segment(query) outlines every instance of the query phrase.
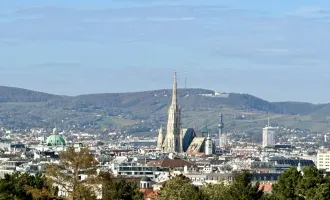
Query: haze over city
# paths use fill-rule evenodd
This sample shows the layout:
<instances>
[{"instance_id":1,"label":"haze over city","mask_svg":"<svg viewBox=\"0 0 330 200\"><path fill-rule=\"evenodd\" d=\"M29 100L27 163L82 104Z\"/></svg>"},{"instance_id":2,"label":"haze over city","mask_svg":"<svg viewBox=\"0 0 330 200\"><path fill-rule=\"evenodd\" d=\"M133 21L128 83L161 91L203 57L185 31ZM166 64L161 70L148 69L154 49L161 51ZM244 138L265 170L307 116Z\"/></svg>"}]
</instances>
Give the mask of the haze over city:
<instances>
[{"instance_id":1,"label":"haze over city","mask_svg":"<svg viewBox=\"0 0 330 200\"><path fill-rule=\"evenodd\" d=\"M158 0L124 1L43 1L39 0L27 1L15 1L3 0L0 6L0 53L1 57L0 72L0 85L13 86L51 93L69 95L105 92L124 92L171 88L171 83L167 77L171 76L175 69L178 73L178 87L184 87L184 73L187 72L187 87L192 88L204 88L224 92L235 92L252 94L270 101L306 101L315 103L330 102L330 95L326 92L330 79L329 57L330 11L330 2L318 0L312 1L303 0L283 1L240 0L208 1L162 1Z\"/></svg>"}]
</instances>

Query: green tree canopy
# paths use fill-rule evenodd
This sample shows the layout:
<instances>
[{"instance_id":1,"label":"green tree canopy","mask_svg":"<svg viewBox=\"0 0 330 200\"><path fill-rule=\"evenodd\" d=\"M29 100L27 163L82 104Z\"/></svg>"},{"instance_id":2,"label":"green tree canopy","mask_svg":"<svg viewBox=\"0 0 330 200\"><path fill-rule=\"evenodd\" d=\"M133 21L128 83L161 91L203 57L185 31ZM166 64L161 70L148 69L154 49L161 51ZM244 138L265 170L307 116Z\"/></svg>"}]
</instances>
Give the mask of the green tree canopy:
<instances>
[{"instance_id":1,"label":"green tree canopy","mask_svg":"<svg viewBox=\"0 0 330 200\"><path fill-rule=\"evenodd\" d=\"M199 200L203 199L202 195L198 188L192 185L190 179L182 175L179 175L166 182L165 183L161 189L160 194L158 198L158 200Z\"/></svg>"},{"instance_id":2,"label":"green tree canopy","mask_svg":"<svg viewBox=\"0 0 330 200\"><path fill-rule=\"evenodd\" d=\"M31 199L40 200L46 200L55 199L56 193L55 189L54 189L47 184L45 177L38 173L34 176L27 173L22 173L16 172L11 175L7 174L5 175L4 179L0 179L0 200L33 200Z\"/></svg>"},{"instance_id":3,"label":"green tree canopy","mask_svg":"<svg viewBox=\"0 0 330 200\"><path fill-rule=\"evenodd\" d=\"M205 199L210 200L228 200L232 199L228 196L230 195L229 192L230 188L229 185L225 185L224 183L220 183L216 184L207 184L205 188L203 188L203 195Z\"/></svg>"},{"instance_id":4,"label":"green tree canopy","mask_svg":"<svg viewBox=\"0 0 330 200\"><path fill-rule=\"evenodd\" d=\"M245 171L244 172L238 175L234 181L230 186L229 195L232 199L249 200L257 200L262 198L263 194L263 190L259 190L259 183L256 183L254 186L251 182L252 175L249 172Z\"/></svg>"},{"instance_id":5,"label":"green tree canopy","mask_svg":"<svg viewBox=\"0 0 330 200\"><path fill-rule=\"evenodd\" d=\"M325 176L314 166L303 167L303 172L298 172L296 167L293 167L283 173L280 177L276 184L273 185L273 195L276 199L281 200L300 200L304 199L311 200L325 200L330 199L330 181L329 177Z\"/></svg>"},{"instance_id":6,"label":"green tree canopy","mask_svg":"<svg viewBox=\"0 0 330 200\"><path fill-rule=\"evenodd\" d=\"M129 181L125 181L124 179L118 178L114 179L110 173L103 173L99 175L102 179L102 199L105 200L142 200L144 199L144 195L139 190L139 188L137 184L133 182Z\"/></svg>"},{"instance_id":7,"label":"green tree canopy","mask_svg":"<svg viewBox=\"0 0 330 200\"><path fill-rule=\"evenodd\" d=\"M297 194L297 187L302 177L300 172L298 172L296 167L292 167L289 169L284 171L282 175L279 178L276 184L274 184L272 188L272 192L276 198L276 199L281 200L299 200L304 198L302 197Z\"/></svg>"}]
</instances>

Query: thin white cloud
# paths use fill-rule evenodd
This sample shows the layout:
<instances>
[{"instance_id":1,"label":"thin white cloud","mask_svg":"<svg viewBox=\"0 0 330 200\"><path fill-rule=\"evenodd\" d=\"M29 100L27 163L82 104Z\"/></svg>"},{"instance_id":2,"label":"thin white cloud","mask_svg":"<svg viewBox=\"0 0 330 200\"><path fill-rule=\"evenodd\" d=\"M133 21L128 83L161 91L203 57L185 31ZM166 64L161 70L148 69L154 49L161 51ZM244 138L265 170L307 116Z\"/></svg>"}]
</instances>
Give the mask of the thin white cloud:
<instances>
[{"instance_id":1,"label":"thin white cloud","mask_svg":"<svg viewBox=\"0 0 330 200\"><path fill-rule=\"evenodd\" d=\"M291 12L285 14L288 16L293 16L306 18L319 19L328 19L330 16L330 10L325 9L317 7L302 7L304 8L299 8Z\"/></svg>"}]
</instances>

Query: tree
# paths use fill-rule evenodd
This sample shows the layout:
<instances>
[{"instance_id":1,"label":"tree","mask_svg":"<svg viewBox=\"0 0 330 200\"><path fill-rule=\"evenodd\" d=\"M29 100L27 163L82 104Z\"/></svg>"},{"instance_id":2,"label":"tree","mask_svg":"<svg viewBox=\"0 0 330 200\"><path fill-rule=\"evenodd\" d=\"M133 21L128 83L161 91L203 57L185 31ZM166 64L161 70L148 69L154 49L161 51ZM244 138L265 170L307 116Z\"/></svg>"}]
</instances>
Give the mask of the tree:
<instances>
[{"instance_id":1,"label":"tree","mask_svg":"<svg viewBox=\"0 0 330 200\"><path fill-rule=\"evenodd\" d=\"M327 183L330 183L328 177L324 177L324 175L317 169L315 165L311 166L305 167L303 169L303 174L297 186L297 192L299 196L302 196L308 199L313 199L317 191L321 192L317 195L322 195L318 197L321 198L321 196L328 197L330 196L330 191L326 193L327 192L322 192L322 191L322 187L327 187ZM326 199L330 199L330 198L326 198Z\"/></svg>"},{"instance_id":2,"label":"tree","mask_svg":"<svg viewBox=\"0 0 330 200\"><path fill-rule=\"evenodd\" d=\"M96 194L99 190L98 187L99 179L96 171L98 162L95 160L94 156L90 153L88 148L83 148L79 151L75 151L74 147L70 147L65 151L60 154L60 160L59 164L51 164L47 166L46 173L47 177L52 184L57 185L60 189L65 191L72 199L77 200L92 200L96 199ZM85 175L87 177L82 179L81 175Z\"/></svg>"},{"instance_id":3,"label":"tree","mask_svg":"<svg viewBox=\"0 0 330 200\"><path fill-rule=\"evenodd\" d=\"M280 177L278 181L273 187L273 197L279 200L289 199L294 200L306 199L309 200L325 200L330 199L330 178L322 174L316 167L317 166L311 165L313 166L303 167L303 173L297 171L297 167L293 167L283 173Z\"/></svg>"},{"instance_id":4,"label":"tree","mask_svg":"<svg viewBox=\"0 0 330 200\"><path fill-rule=\"evenodd\" d=\"M9 200L13 199L32 200L32 199L37 200L48 200L53 199L56 194L55 189L49 186L46 181L45 177L38 173L34 176L27 173L23 173L17 172L11 175L6 174L4 178L0 180L0 200L4 199Z\"/></svg>"},{"instance_id":5,"label":"tree","mask_svg":"<svg viewBox=\"0 0 330 200\"><path fill-rule=\"evenodd\" d=\"M297 191L297 187L302 177L300 172L298 172L296 167L292 167L289 169L284 171L282 175L279 178L276 184L273 185L272 192L276 199L281 200L298 200L303 199L303 197L298 195Z\"/></svg>"},{"instance_id":6,"label":"tree","mask_svg":"<svg viewBox=\"0 0 330 200\"><path fill-rule=\"evenodd\" d=\"M173 200L171 199L180 200L199 200L203 199L202 195L198 188L192 185L190 179L182 175L179 175L166 182L165 183L162 188L159 195L158 200Z\"/></svg>"},{"instance_id":7,"label":"tree","mask_svg":"<svg viewBox=\"0 0 330 200\"><path fill-rule=\"evenodd\" d=\"M250 200L257 200L262 198L263 194L263 190L259 190L259 185L258 181L255 185L252 185L251 180L252 176L249 172L245 171L243 173L239 174L229 188L230 188L228 197L231 197L231 199Z\"/></svg>"},{"instance_id":8,"label":"tree","mask_svg":"<svg viewBox=\"0 0 330 200\"><path fill-rule=\"evenodd\" d=\"M202 190L204 198L208 200L226 200L230 199L229 194L229 190L230 190L229 186L224 184L225 183L220 183L216 184L207 184L205 188Z\"/></svg>"},{"instance_id":9,"label":"tree","mask_svg":"<svg viewBox=\"0 0 330 200\"><path fill-rule=\"evenodd\" d=\"M128 181L124 181L126 180L120 178L119 181L117 178L116 180L112 177L110 173L103 173L99 175L102 179L102 199L105 200L143 200L144 198L143 193L140 192L137 184L133 182Z\"/></svg>"}]
</instances>

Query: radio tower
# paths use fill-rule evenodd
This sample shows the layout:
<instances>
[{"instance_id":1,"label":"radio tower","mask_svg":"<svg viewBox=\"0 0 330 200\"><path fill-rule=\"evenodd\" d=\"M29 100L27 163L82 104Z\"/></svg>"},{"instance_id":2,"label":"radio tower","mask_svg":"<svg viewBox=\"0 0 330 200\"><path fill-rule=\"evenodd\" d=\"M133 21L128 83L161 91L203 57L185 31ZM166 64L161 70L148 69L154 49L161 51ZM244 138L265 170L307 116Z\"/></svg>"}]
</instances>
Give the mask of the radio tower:
<instances>
[{"instance_id":1,"label":"radio tower","mask_svg":"<svg viewBox=\"0 0 330 200\"><path fill-rule=\"evenodd\" d=\"M187 74L186 65L185 68L185 89L187 89Z\"/></svg>"}]
</instances>

